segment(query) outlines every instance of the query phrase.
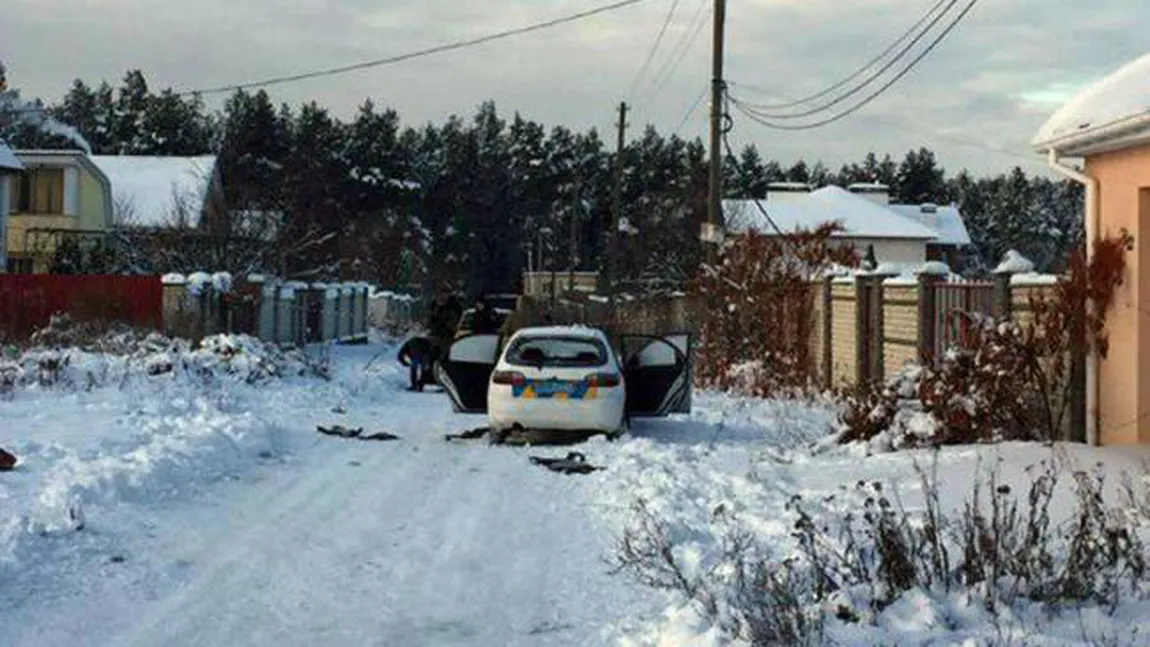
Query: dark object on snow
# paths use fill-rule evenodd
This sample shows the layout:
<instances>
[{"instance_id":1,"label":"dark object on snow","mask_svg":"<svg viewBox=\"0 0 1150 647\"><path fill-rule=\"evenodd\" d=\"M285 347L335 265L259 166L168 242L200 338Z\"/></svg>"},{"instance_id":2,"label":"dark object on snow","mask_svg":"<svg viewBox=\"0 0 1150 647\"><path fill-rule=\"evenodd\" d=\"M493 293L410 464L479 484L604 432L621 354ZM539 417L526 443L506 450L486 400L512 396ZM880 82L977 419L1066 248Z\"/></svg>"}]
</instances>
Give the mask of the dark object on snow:
<instances>
[{"instance_id":1,"label":"dark object on snow","mask_svg":"<svg viewBox=\"0 0 1150 647\"><path fill-rule=\"evenodd\" d=\"M359 436L360 440L382 441L399 440L400 437L390 433L383 431L364 436Z\"/></svg>"},{"instance_id":2,"label":"dark object on snow","mask_svg":"<svg viewBox=\"0 0 1150 647\"><path fill-rule=\"evenodd\" d=\"M336 406L332 408L332 412L338 414L344 414L348 411L345 406L341 404Z\"/></svg>"},{"instance_id":3,"label":"dark object on snow","mask_svg":"<svg viewBox=\"0 0 1150 647\"><path fill-rule=\"evenodd\" d=\"M481 427L462 432L458 434L446 434L444 439L449 441L458 439L465 440L469 440L481 438L489 432L489 428Z\"/></svg>"},{"instance_id":4,"label":"dark object on snow","mask_svg":"<svg viewBox=\"0 0 1150 647\"><path fill-rule=\"evenodd\" d=\"M124 563L127 559L122 555L114 555L110 557L109 562L117 564Z\"/></svg>"},{"instance_id":5,"label":"dark object on snow","mask_svg":"<svg viewBox=\"0 0 1150 647\"><path fill-rule=\"evenodd\" d=\"M0 471L7 471L12 470L16 467L18 460L16 456L0 448Z\"/></svg>"},{"instance_id":6,"label":"dark object on snow","mask_svg":"<svg viewBox=\"0 0 1150 647\"><path fill-rule=\"evenodd\" d=\"M322 434L341 437L344 438L354 438L359 437L363 430L362 428L358 428L350 429L338 424L330 427L317 426L317 431Z\"/></svg>"},{"instance_id":7,"label":"dark object on snow","mask_svg":"<svg viewBox=\"0 0 1150 647\"><path fill-rule=\"evenodd\" d=\"M545 467L552 471L567 474L587 474L598 470L602 470L603 468L586 463L586 458L582 453L576 452L569 452L565 458L546 458L535 456L529 457L531 463Z\"/></svg>"}]
</instances>

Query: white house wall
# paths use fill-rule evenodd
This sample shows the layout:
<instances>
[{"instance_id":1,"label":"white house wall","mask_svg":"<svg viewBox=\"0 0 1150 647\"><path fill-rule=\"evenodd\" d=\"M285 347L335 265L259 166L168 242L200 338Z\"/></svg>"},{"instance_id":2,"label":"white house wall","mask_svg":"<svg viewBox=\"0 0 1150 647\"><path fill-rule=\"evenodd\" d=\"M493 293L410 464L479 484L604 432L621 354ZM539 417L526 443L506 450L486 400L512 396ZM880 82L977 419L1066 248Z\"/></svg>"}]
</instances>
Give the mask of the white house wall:
<instances>
[{"instance_id":1,"label":"white house wall","mask_svg":"<svg viewBox=\"0 0 1150 647\"><path fill-rule=\"evenodd\" d=\"M925 262L927 258L926 249L928 241L916 240L892 239L843 239L847 242L854 244L860 256L865 256L868 245L873 245L876 259L880 263L884 262L906 264L919 264Z\"/></svg>"}]
</instances>

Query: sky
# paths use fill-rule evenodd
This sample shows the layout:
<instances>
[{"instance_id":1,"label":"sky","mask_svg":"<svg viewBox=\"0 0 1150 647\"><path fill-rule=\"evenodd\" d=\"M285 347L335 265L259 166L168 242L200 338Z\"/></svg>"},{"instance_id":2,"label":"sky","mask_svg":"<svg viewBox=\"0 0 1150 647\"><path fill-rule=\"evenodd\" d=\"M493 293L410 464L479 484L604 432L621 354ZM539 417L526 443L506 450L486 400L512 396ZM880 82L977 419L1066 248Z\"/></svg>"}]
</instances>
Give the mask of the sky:
<instances>
[{"instance_id":1,"label":"sky","mask_svg":"<svg viewBox=\"0 0 1150 647\"><path fill-rule=\"evenodd\" d=\"M0 58L9 68L9 82L25 96L57 101L74 79L117 82L128 69L141 69L153 88L185 90L218 86L370 60L520 26L607 4L605 0L304 0L5 0L0 25ZM1145 0L1107 0L1086 5L1080 0L980 0L962 24L909 75L856 114L824 128L798 132L771 131L733 112L732 145L755 143L767 159L821 161L833 168L873 151L900 159L908 149L927 146L950 172L998 173L1019 165L1029 172L1044 172L1045 164L1028 144L1045 119L1076 91L1147 51L1150 11ZM467 49L343 75L267 88L275 101L296 104L314 99L340 117L350 117L365 99L396 109L406 124L440 122L452 114L469 117L483 100L492 99L505 117L517 112L549 126L595 127L611 142L620 101L633 105L628 135L637 136L646 124L687 137L705 137L710 64L710 22L703 24L713 0L646 0L578 22ZM728 0L725 76L739 99L769 103L814 93L842 79L888 46L934 4L936 0ZM673 4L673 18L646 74L636 78ZM219 106L223 97L208 97L209 105ZM674 53L688 47L677 65Z\"/></svg>"}]
</instances>

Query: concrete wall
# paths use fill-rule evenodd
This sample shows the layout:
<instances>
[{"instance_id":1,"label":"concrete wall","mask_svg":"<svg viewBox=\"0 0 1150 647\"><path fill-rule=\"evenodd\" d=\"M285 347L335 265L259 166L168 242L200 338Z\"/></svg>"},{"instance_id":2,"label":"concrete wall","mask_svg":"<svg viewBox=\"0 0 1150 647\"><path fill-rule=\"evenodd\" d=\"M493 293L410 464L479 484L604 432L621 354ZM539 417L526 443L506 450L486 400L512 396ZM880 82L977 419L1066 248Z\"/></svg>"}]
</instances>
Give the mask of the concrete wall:
<instances>
[{"instance_id":1,"label":"concrete wall","mask_svg":"<svg viewBox=\"0 0 1150 647\"><path fill-rule=\"evenodd\" d=\"M1111 351L1100 363L1098 371L1100 438L1103 444L1150 443L1150 317L1145 313L1150 312L1150 145L1136 148L1093 156L1086 160L1086 173L1099 181L1099 205L1100 236L1118 234L1124 227L1134 238L1134 249L1126 254L1126 274L1106 319Z\"/></svg>"}]
</instances>

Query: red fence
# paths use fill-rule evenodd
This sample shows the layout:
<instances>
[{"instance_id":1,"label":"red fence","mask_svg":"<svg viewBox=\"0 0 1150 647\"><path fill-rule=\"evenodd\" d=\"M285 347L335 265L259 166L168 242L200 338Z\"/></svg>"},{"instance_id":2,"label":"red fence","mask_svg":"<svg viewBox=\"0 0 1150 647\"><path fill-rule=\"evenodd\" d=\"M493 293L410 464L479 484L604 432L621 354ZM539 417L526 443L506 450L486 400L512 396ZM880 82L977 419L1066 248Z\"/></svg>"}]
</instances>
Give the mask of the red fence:
<instances>
[{"instance_id":1,"label":"red fence","mask_svg":"<svg viewBox=\"0 0 1150 647\"><path fill-rule=\"evenodd\" d=\"M155 276L69 275L12 275L0 274L0 340L7 338L24 339L36 330L48 324L53 314L68 313L76 320L96 320L120 322L136 326L160 329L162 322L162 286L160 278Z\"/></svg>"}]
</instances>

